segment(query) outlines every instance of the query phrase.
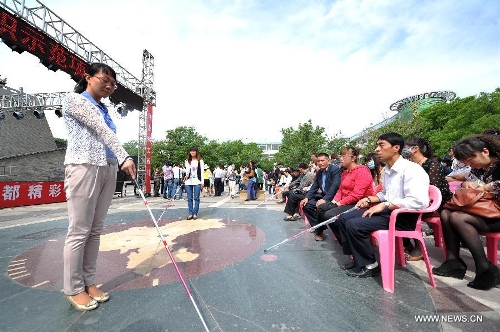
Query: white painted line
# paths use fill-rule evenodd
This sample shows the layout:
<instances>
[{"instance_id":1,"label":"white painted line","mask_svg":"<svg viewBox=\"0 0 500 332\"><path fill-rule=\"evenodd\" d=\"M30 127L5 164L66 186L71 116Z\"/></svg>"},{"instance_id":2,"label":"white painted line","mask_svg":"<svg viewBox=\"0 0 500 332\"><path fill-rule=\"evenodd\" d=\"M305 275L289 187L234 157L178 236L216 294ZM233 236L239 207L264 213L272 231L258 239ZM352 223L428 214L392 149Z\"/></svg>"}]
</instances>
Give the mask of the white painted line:
<instances>
[{"instance_id":1,"label":"white painted line","mask_svg":"<svg viewBox=\"0 0 500 332\"><path fill-rule=\"evenodd\" d=\"M21 263L11 264L13 263L9 264L9 267L13 267L18 266L25 265L25 262L19 262Z\"/></svg>"},{"instance_id":2,"label":"white painted line","mask_svg":"<svg viewBox=\"0 0 500 332\"><path fill-rule=\"evenodd\" d=\"M11 228L24 226L37 224L39 223L43 223L51 221L62 220L66 218L67 220L67 217L54 217L56 218L52 218L46 219L33 221L31 222L17 223L12 225L4 226L0 227L0 230L7 229Z\"/></svg>"},{"instance_id":3,"label":"white painted line","mask_svg":"<svg viewBox=\"0 0 500 332\"><path fill-rule=\"evenodd\" d=\"M13 280L17 279L29 276L32 274L29 273L27 274L26 274L14 277L11 277L11 279L15 279Z\"/></svg>"},{"instance_id":4,"label":"white painted line","mask_svg":"<svg viewBox=\"0 0 500 332\"><path fill-rule=\"evenodd\" d=\"M24 271L20 271L7 274L10 275L8 276L12 278L12 276L17 275L22 273L26 273L28 271L26 270L22 270Z\"/></svg>"},{"instance_id":5,"label":"white painted line","mask_svg":"<svg viewBox=\"0 0 500 332\"><path fill-rule=\"evenodd\" d=\"M7 272L15 271L16 270L25 269L25 266L21 266L23 267L18 267L10 269L7 270Z\"/></svg>"},{"instance_id":6,"label":"white painted line","mask_svg":"<svg viewBox=\"0 0 500 332\"><path fill-rule=\"evenodd\" d=\"M28 260L26 259L22 259L20 260L15 260L11 262L11 266L12 264L13 263L24 262Z\"/></svg>"},{"instance_id":7,"label":"white painted line","mask_svg":"<svg viewBox=\"0 0 500 332\"><path fill-rule=\"evenodd\" d=\"M45 281L44 281L35 285L32 286L32 288L34 288L38 287L47 283L49 283L49 281L47 280Z\"/></svg>"},{"instance_id":8,"label":"white painted line","mask_svg":"<svg viewBox=\"0 0 500 332\"><path fill-rule=\"evenodd\" d=\"M222 205L228 201L231 200L230 196L227 196L227 197L221 200L214 204L208 206L211 207L218 207Z\"/></svg>"}]
</instances>

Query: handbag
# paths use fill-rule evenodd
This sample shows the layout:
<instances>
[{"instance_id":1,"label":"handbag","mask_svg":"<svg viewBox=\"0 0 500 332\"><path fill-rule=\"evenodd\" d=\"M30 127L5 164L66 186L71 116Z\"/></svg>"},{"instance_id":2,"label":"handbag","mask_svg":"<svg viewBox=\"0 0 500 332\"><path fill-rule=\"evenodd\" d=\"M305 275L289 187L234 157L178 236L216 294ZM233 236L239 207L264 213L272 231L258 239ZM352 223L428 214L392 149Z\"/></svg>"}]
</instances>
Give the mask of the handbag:
<instances>
[{"instance_id":1,"label":"handbag","mask_svg":"<svg viewBox=\"0 0 500 332\"><path fill-rule=\"evenodd\" d=\"M494 200L494 195L491 193L482 191L472 188L458 188L453 195L450 201L444 204L443 208L453 211L460 211L486 218L491 218L493 219L500 218L500 209Z\"/></svg>"}]
</instances>

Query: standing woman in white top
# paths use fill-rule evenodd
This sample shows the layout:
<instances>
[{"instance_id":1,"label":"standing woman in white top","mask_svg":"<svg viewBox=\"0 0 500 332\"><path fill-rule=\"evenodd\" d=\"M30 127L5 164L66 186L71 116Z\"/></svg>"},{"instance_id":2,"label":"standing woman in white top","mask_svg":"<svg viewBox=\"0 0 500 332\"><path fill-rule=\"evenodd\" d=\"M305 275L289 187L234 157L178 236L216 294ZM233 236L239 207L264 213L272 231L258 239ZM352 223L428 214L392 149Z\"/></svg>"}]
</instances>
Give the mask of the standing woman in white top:
<instances>
[{"instance_id":1,"label":"standing woman in white top","mask_svg":"<svg viewBox=\"0 0 500 332\"><path fill-rule=\"evenodd\" d=\"M188 212L189 214L187 218L189 220L193 219L196 220L199 211L200 197L200 193L203 188L203 184L202 171L204 167L204 163L196 146L190 148L188 155L188 158L185 162L186 173L185 176L185 187L187 195L188 201Z\"/></svg>"},{"instance_id":2,"label":"standing woman in white top","mask_svg":"<svg viewBox=\"0 0 500 332\"><path fill-rule=\"evenodd\" d=\"M110 96L116 88L116 74L112 68L102 63L93 63L87 68L83 78L75 87L74 92L67 94L63 103L63 115L68 136L65 160L65 191L67 200L69 225L64 247L64 295L76 310L83 311L95 309L99 303L109 300L109 294L97 288L95 279L98 251L105 218L115 190L118 167L135 178L136 174L135 164L120 143L115 133L116 129L106 107L100 100Z\"/></svg>"}]
</instances>

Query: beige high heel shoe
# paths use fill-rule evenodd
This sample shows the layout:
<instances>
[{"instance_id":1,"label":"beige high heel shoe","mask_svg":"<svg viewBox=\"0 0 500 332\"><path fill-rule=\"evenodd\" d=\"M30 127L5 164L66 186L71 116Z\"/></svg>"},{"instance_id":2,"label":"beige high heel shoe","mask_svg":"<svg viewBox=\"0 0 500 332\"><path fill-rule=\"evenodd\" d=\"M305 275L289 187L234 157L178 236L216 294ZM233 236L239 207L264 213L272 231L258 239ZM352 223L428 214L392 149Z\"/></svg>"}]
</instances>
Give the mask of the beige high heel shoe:
<instances>
[{"instance_id":1,"label":"beige high heel shoe","mask_svg":"<svg viewBox=\"0 0 500 332\"><path fill-rule=\"evenodd\" d=\"M108 292L101 292L103 293L99 296L93 296L87 291L90 286L86 288L86 290L90 297L95 300L99 303L105 302L109 300L110 296Z\"/></svg>"},{"instance_id":2,"label":"beige high heel shoe","mask_svg":"<svg viewBox=\"0 0 500 332\"><path fill-rule=\"evenodd\" d=\"M94 299L93 299L89 302L86 304L79 304L69 295L65 295L66 298L74 308L78 311L88 311L96 309L98 306L98 302Z\"/></svg>"}]
</instances>

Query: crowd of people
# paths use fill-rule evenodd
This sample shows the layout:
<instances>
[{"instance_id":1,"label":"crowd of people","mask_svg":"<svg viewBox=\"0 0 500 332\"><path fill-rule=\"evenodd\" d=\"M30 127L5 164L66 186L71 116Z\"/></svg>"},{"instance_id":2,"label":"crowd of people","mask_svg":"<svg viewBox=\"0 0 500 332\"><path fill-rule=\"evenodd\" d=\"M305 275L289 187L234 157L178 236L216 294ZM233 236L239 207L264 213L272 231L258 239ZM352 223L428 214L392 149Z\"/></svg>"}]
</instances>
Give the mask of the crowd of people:
<instances>
[{"instance_id":1,"label":"crowd of people","mask_svg":"<svg viewBox=\"0 0 500 332\"><path fill-rule=\"evenodd\" d=\"M340 267L350 276L357 277L377 276L380 271L369 236L374 230L387 229L391 211L400 208L417 210L429 206L429 185L435 185L441 192L443 202L435 214L440 215L447 251L446 260L432 271L437 275L463 279L467 268L466 264L459 256L461 246L469 249L476 265L476 278L467 285L473 288L488 289L500 284L500 271L495 264L488 262L478 232L500 232L500 219L482 217L468 213L446 209L445 205L452 197L456 186L467 188L477 188L494 194L496 202L500 207L500 170L498 158L500 154L500 142L497 129L493 129L477 136L463 139L449 149L448 155L441 158L433 154L431 145L420 137L404 138L396 133L387 133L379 137L375 151L362 156L358 147L350 146L342 148L338 154L313 153L309 164L301 163L296 167L290 167L279 164L266 172L253 160L238 169L231 162L228 166L217 165L213 170L207 165L201 166L204 172L200 176L203 196L221 196L227 184L230 198L234 198L239 191L246 191L246 201L256 200L258 190L264 190L275 198L278 204L284 204L284 221L293 221L304 217L311 226L322 225L314 228L314 240L325 241L328 226L344 252L350 259ZM166 198L182 199L183 185L186 170L168 160L163 167L157 167L155 173L155 195ZM418 241L413 242L404 238L405 256L408 261L418 261L424 258ZM401 230L414 230L417 214L403 214L398 215L396 227ZM190 209L189 218L196 218L197 210ZM335 222L323 225L325 221L334 219L338 217Z\"/></svg>"},{"instance_id":2,"label":"crowd of people","mask_svg":"<svg viewBox=\"0 0 500 332\"><path fill-rule=\"evenodd\" d=\"M219 164L212 170L203 160L196 146L191 147L183 164L168 161L154 168L154 196L169 199L182 199L185 191L188 202L188 220L197 220L201 196L222 196L227 182L230 197L234 198L238 191L246 190L246 201L256 200L258 191L266 191L277 198L277 203L284 204L285 221L298 220L302 213L314 230L314 240L325 241L326 222L336 220L328 225L348 259L341 267L348 276L364 278L379 275L380 270L369 235L374 231L388 228L391 211L401 208L417 210L430 206L429 186L433 185L441 191L442 203L435 214L440 217L446 249L446 258L442 264L432 270L435 275L464 279L468 266L460 256L462 246L470 251L475 265L475 278L466 285L472 288L486 290L500 285L500 271L495 262L488 261L479 232L500 232L500 134L498 129L491 129L479 135L462 139L449 149L449 155L441 159L433 154L429 143L418 137L405 139L398 133L385 133L378 138L375 151L362 157L359 148L352 146L341 148L340 155L323 153L312 154L310 164L300 163L295 169L281 164L266 172L252 160L238 170L231 162L226 168ZM64 100L62 112L68 133L68 142L65 159L65 189L68 205L68 228L63 251L64 279L63 290L66 298L77 311L91 311L110 298L110 294L98 288L95 278L100 239L105 218L115 190L117 170L122 170L135 179L136 171L134 162L117 139L115 126L102 99L108 97L116 88L116 73L110 66L100 63L93 63L87 68L84 76ZM485 207L459 211L449 204L457 188L471 189L488 196L494 204L491 212L483 214ZM418 214L400 213L396 221L396 228L402 230L415 230ZM405 240L406 260L415 261L424 258L419 244Z\"/></svg>"},{"instance_id":3,"label":"crowd of people","mask_svg":"<svg viewBox=\"0 0 500 332\"><path fill-rule=\"evenodd\" d=\"M491 193L496 206L500 207L500 136L495 128L482 134L462 139L449 149L449 155L442 158L433 155L431 145L420 137L413 137L405 140L398 133L387 133L380 136L374 152L366 155L362 164L358 147L346 147L341 149L339 159L329 158L328 153L319 153L312 156L310 166L301 174L311 174L306 187L302 182L299 191L296 178L280 180L286 203L284 211L286 215L284 219L288 221L299 219L299 207L303 209L304 216L312 228L337 216L337 221L328 224L343 251L350 259L340 267L350 276L363 278L379 275L380 270L369 236L374 231L388 228L390 213L397 208L416 210L429 206L429 184L441 190L442 204L435 213L441 220L446 248L446 260L438 267L433 267L433 273L441 276L463 279L468 267L460 256L460 247L470 250L475 266L475 279L467 284L471 288L486 290L500 285L500 271L494 262L488 262L479 232L500 232L500 218L492 218L453 209L447 206L457 188L473 188L484 193ZM417 214L401 213L396 220L396 228L400 230L415 230ZM417 240L414 246L409 239L404 239L405 256L408 261L423 260L423 255ZM314 228L315 241L324 241L326 226Z\"/></svg>"}]
</instances>

